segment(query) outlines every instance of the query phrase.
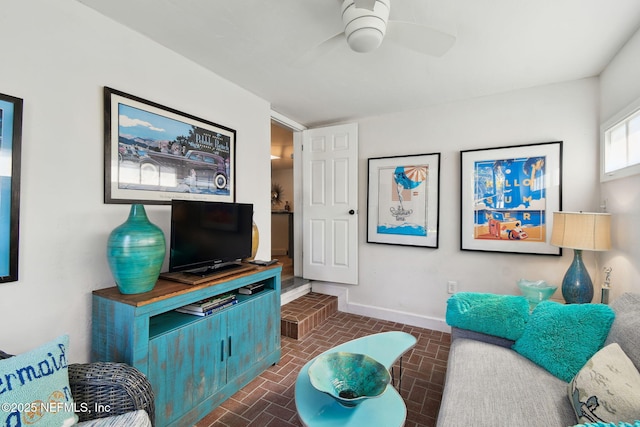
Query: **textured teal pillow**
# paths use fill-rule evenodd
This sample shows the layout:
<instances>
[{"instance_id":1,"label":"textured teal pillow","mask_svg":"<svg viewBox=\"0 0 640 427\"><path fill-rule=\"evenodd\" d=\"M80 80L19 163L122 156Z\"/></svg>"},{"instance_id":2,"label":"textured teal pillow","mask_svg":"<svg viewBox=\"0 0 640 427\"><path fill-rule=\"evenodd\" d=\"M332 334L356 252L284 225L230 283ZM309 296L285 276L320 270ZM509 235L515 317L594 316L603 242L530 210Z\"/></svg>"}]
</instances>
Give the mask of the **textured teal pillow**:
<instances>
[{"instance_id":1,"label":"textured teal pillow","mask_svg":"<svg viewBox=\"0 0 640 427\"><path fill-rule=\"evenodd\" d=\"M544 368L555 376L567 382L571 380L587 362L603 345L615 316L614 312L609 306L600 304L574 304L566 305L550 301L544 301L537 305L527 323L523 335L515 341L513 348L518 353Z\"/></svg>"},{"instance_id":2,"label":"textured teal pillow","mask_svg":"<svg viewBox=\"0 0 640 427\"><path fill-rule=\"evenodd\" d=\"M15 426L20 425L24 426L34 424L38 427L50 427L71 426L77 422L69 383L66 350L68 346L68 336L64 335L34 350L0 361L0 425Z\"/></svg>"},{"instance_id":3,"label":"textured teal pillow","mask_svg":"<svg viewBox=\"0 0 640 427\"><path fill-rule=\"evenodd\" d=\"M451 326L513 340L519 338L522 334L529 315L529 303L524 296L501 295L486 293L461 292L453 296L447 301L446 322Z\"/></svg>"}]
</instances>

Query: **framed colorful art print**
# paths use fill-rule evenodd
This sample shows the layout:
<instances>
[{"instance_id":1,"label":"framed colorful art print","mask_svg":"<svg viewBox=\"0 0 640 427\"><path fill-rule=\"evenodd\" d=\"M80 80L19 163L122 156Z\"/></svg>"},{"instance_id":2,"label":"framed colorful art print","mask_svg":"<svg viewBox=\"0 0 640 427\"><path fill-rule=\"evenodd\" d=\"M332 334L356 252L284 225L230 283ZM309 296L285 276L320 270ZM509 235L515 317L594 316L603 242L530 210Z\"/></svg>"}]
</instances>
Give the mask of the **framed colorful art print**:
<instances>
[{"instance_id":1,"label":"framed colorful art print","mask_svg":"<svg viewBox=\"0 0 640 427\"><path fill-rule=\"evenodd\" d=\"M105 115L105 203L123 203L168 204L175 198L193 200L235 202L235 130L110 88L104 87Z\"/></svg>"},{"instance_id":2,"label":"framed colorful art print","mask_svg":"<svg viewBox=\"0 0 640 427\"><path fill-rule=\"evenodd\" d=\"M20 191L21 151L23 100L9 95L0 94L0 283L18 281L18 275Z\"/></svg>"},{"instance_id":3,"label":"framed colorful art print","mask_svg":"<svg viewBox=\"0 0 640 427\"><path fill-rule=\"evenodd\" d=\"M561 211L562 189L562 141L484 149L461 151L461 250L469 250L544 255L561 255L561 248L550 245L553 216L553 211Z\"/></svg>"},{"instance_id":4,"label":"framed colorful art print","mask_svg":"<svg viewBox=\"0 0 640 427\"><path fill-rule=\"evenodd\" d=\"M372 158L368 158L368 192L367 243L389 244L437 248L439 236L439 189L440 153Z\"/></svg>"}]
</instances>

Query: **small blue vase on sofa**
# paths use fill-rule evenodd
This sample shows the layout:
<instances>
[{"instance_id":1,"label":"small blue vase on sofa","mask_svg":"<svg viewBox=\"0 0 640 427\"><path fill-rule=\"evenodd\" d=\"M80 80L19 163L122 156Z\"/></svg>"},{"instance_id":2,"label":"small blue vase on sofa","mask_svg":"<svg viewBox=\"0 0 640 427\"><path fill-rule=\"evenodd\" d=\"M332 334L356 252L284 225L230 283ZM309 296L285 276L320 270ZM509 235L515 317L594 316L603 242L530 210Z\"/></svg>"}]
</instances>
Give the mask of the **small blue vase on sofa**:
<instances>
[{"instance_id":1,"label":"small blue vase on sofa","mask_svg":"<svg viewBox=\"0 0 640 427\"><path fill-rule=\"evenodd\" d=\"M110 234L107 245L107 259L119 291L123 294L135 294L147 292L153 289L158 279L166 251L165 236L161 229L149 221L143 204L132 204L128 220L114 229Z\"/></svg>"}]
</instances>

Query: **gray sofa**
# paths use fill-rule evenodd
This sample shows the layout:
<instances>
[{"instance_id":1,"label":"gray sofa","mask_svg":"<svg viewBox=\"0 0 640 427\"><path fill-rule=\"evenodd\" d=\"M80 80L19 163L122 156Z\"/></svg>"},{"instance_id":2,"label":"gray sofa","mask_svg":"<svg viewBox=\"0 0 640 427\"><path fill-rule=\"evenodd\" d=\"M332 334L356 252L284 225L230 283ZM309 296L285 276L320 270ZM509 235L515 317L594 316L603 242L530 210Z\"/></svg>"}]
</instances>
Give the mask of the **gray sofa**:
<instances>
[{"instance_id":1,"label":"gray sofa","mask_svg":"<svg viewBox=\"0 0 640 427\"><path fill-rule=\"evenodd\" d=\"M568 384L511 349L513 341L463 329L453 328L444 392L437 422L437 427L473 427L532 426L572 426L578 424L567 393ZM610 304L616 316L604 346L617 342L640 371L640 294L626 293Z\"/></svg>"}]
</instances>

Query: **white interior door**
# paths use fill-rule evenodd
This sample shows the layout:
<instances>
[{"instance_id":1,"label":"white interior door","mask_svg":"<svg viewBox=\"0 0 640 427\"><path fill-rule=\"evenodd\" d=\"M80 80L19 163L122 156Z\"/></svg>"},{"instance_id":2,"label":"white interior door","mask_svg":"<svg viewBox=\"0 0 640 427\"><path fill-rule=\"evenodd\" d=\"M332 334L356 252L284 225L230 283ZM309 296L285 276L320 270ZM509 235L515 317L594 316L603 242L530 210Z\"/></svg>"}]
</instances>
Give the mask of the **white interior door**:
<instances>
[{"instance_id":1,"label":"white interior door","mask_svg":"<svg viewBox=\"0 0 640 427\"><path fill-rule=\"evenodd\" d=\"M302 166L303 206L303 278L340 283L357 284L358 278L358 212L357 207L358 147L357 124L347 124L303 131Z\"/></svg>"}]
</instances>

